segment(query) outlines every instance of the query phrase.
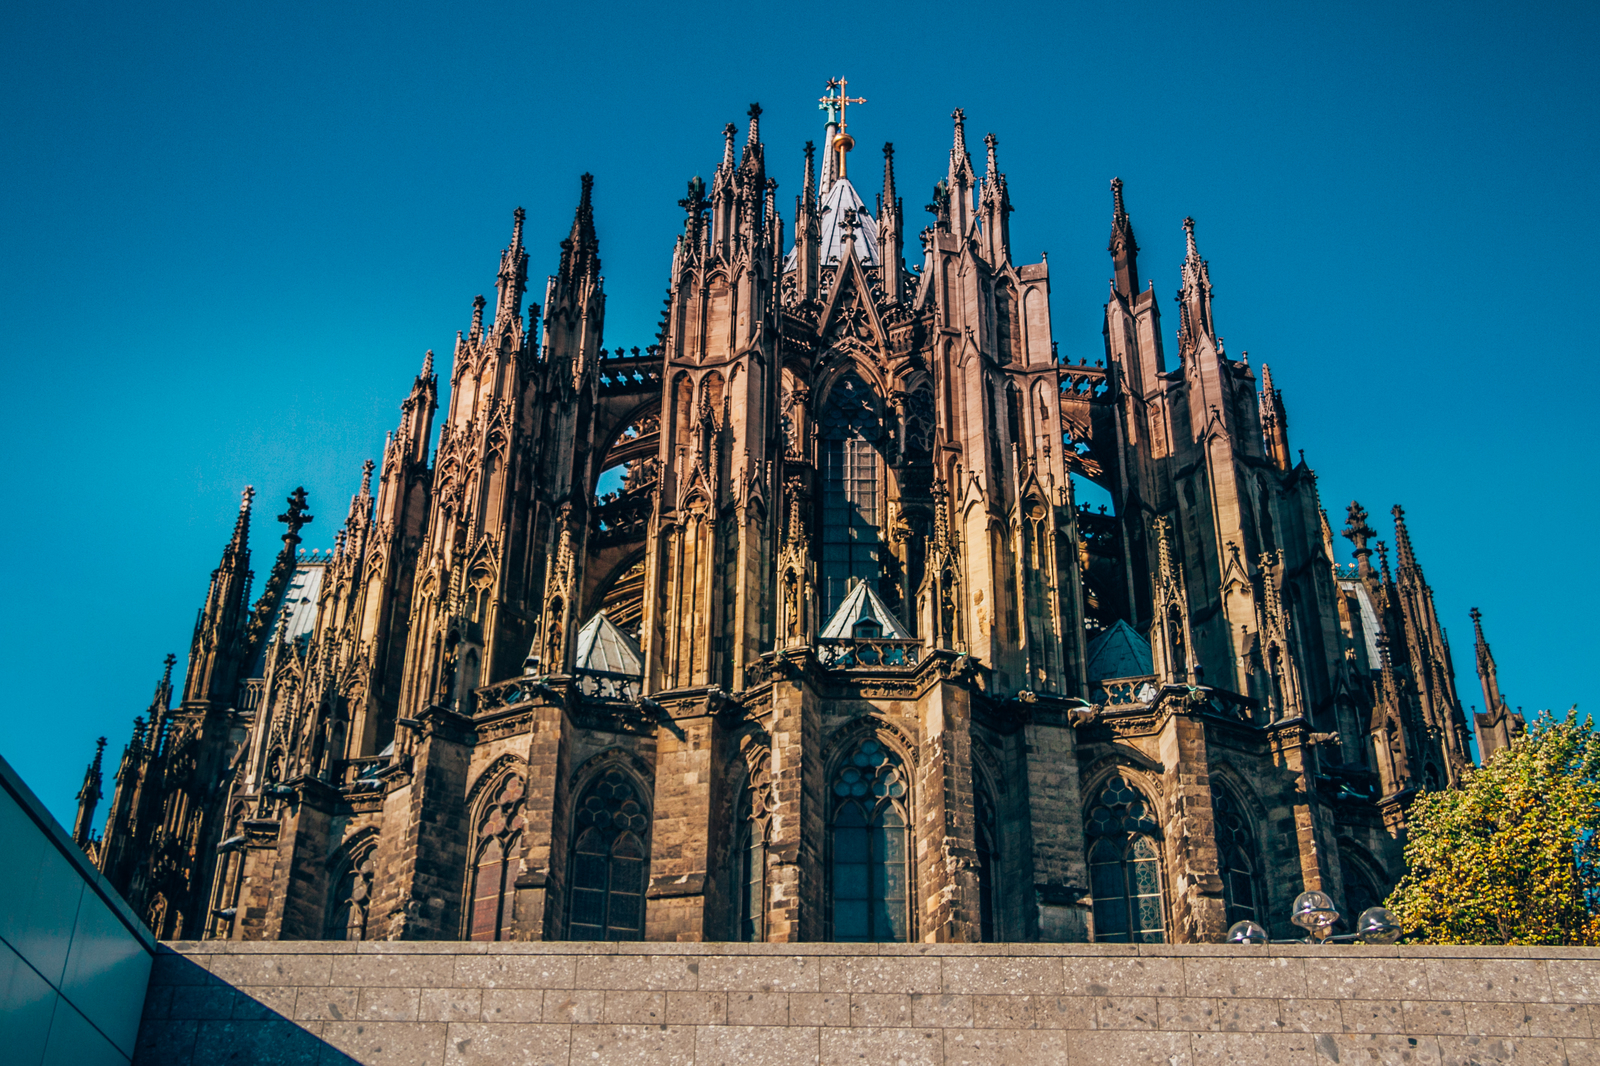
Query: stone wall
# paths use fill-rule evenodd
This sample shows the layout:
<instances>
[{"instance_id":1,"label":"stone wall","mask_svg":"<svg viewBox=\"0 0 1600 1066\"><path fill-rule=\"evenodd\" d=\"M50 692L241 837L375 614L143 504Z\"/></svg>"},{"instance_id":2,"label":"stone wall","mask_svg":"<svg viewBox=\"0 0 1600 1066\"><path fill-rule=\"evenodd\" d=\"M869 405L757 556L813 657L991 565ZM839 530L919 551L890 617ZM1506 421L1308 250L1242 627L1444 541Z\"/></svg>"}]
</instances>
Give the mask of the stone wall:
<instances>
[{"instance_id":1,"label":"stone wall","mask_svg":"<svg viewBox=\"0 0 1600 1066\"><path fill-rule=\"evenodd\" d=\"M200 943L174 943L156 960L136 1062L199 1066L226 1062L585 1066L912 1064L1023 1063L1191 1066L1224 1062L1318 1066L1324 1063L1600 1064L1600 952L1581 949L1019 945L924 946L506 943Z\"/></svg>"}]
</instances>

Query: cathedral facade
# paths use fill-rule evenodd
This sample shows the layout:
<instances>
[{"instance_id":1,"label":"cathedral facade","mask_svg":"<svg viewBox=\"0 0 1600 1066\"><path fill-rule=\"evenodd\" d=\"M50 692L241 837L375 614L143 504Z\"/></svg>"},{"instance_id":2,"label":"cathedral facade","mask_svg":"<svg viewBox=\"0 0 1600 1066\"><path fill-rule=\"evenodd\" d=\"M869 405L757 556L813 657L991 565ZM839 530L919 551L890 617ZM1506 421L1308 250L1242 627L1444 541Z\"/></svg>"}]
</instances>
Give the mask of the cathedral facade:
<instances>
[{"instance_id":1,"label":"cathedral facade","mask_svg":"<svg viewBox=\"0 0 1600 1066\"><path fill-rule=\"evenodd\" d=\"M1013 260L1007 184L990 134L980 179L957 110L949 162L913 247L888 144L875 211L851 182L842 85L830 87L822 152L807 144L792 224L781 219L754 105L744 132L729 124L713 179L689 182L658 334L648 346L608 349L590 176L540 305L529 302L521 209L500 259L493 307L480 295L451 355L444 395L429 351L377 463L368 462L328 553L300 549L310 503L297 491L279 518L286 530L259 595L252 598L253 495L249 489L202 606L179 695L168 668L115 771L102 833L93 831L104 789L98 752L80 793L77 840L162 938L1212 942L1245 916L1287 936L1290 900L1309 887L1328 891L1350 917L1383 897L1399 874L1407 806L1418 790L1452 787L1474 759L1446 640L1399 508L1393 509L1394 564L1357 503L1343 525L1357 561L1341 565L1311 467L1291 455L1286 407L1267 370L1224 352L1191 220L1170 356L1153 287L1140 288L1132 224L1114 180L1104 355L1073 358L1052 341L1048 264ZM1516 731L1479 628L1480 750L1507 744ZM1074 475L1109 491L1110 510L1076 503Z\"/></svg>"}]
</instances>

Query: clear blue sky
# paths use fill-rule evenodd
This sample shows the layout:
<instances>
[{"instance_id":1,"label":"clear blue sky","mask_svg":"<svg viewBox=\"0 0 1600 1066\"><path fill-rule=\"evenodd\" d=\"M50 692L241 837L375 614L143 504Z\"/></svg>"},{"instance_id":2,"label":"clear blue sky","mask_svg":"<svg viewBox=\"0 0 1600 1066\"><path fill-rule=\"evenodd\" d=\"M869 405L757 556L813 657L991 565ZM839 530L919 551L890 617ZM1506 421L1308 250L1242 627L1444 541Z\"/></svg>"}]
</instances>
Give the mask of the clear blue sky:
<instances>
[{"instance_id":1,"label":"clear blue sky","mask_svg":"<svg viewBox=\"0 0 1600 1066\"><path fill-rule=\"evenodd\" d=\"M515 206L525 205L535 279L554 270L584 171L593 171L612 347L651 339L687 177L715 168L723 127L757 100L783 215L791 221L804 140L819 138L815 100L827 75L850 77L856 180L870 199L880 179L879 144L895 141L900 189L915 220L946 163L952 107L965 107L973 140L994 130L1016 207L1011 230L1018 255L1050 252L1055 332L1064 353L1100 357L1112 175L1122 176L1143 254L1172 328L1184 215L1194 215L1216 287L1216 318L1230 350L1270 364L1289 405L1291 445L1305 450L1336 528L1353 496L1389 538L1388 507L1400 501L1450 635L1465 702L1479 705L1468 608L1481 606L1512 704L1562 708L1596 698L1596 431L1600 85L1596 4L1010 4L710 5L124 4L13 0L0 11L1 140L0 271L4 484L0 750L65 821L95 736L109 734L114 760L171 650L182 656L244 484L256 485L269 518L295 484L307 486L316 516L305 543L326 548L427 347L446 357L476 293L489 292ZM264 577L278 540L270 522L257 526L255 568Z\"/></svg>"}]
</instances>

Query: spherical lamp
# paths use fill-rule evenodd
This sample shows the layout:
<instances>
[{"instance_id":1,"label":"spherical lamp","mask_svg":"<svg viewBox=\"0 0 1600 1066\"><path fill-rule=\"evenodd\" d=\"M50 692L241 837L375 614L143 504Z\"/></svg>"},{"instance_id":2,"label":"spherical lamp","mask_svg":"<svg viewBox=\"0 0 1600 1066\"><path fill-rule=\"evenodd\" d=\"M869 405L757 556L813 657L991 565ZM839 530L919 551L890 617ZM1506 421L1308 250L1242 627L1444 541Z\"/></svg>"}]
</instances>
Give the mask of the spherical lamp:
<instances>
[{"instance_id":1,"label":"spherical lamp","mask_svg":"<svg viewBox=\"0 0 1600 1066\"><path fill-rule=\"evenodd\" d=\"M1363 911L1358 918L1356 924L1356 937L1364 943L1391 944L1401 935L1401 930L1394 916L1386 907L1374 906Z\"/></svg>"},{"instance_id":2,"label":"spherical lamp","mask_svg":"<svg viewBox=\"0 0 1600 1066\"><path fill-rule=\"evenodd\" d=\"M1252 920L1247 919L1234 923L1228 930L1226 936L1226 942L1232 944L1264 944L1268 942L1268 935L1266 930L1259 924Z\"/></svg>"},{"instance_id":3,"label":"spherical lamp","mask_svg":"<svg viewBox=\"0 0 1600 1066\"><path fill-rule=\"evenodd\" d=\"M1323 940L1331 934L1332 927L1340 916L1331 899L1327 894L1317 890L1309 890L1297 896L1292 907L1291 922L1306 929L1314 939Z\"/></svg>"}]
</instances>

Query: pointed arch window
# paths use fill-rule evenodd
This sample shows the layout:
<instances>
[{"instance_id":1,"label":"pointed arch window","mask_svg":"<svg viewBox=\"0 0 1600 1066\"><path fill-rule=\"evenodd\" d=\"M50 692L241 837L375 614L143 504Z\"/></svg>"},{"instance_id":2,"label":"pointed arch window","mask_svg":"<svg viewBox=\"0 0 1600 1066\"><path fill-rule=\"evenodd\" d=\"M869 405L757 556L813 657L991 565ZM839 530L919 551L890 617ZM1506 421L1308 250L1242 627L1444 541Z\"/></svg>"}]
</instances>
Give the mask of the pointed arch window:
<instances>
[{"instance_id":1,"label":"pointed arch window","mask_svg":"<svg viewBox=\"0 0 1600 1066\"><path fill-rule=\"evenodd\" d=\"M998 941L996 914L996 879L998 860L996 822L993 805L985 789L978 787L974 789L975 844L977 857L979 928L981 942L992 943Z\"/></svg>"},{"instance_id":2,"label":"pointed arch window","mask_svg":"<svg viewBox=\"0 0 1600 1066\"><path fill-rule=\"evenodd\" d=\"M735 828L734 861L736 865L737 918L735 939L746 942L761 942L765 940L767 843L772 802L769 760L764 754L751 766L748 786L741 797Z\"/></svg>"},{"instance_id":3,"label":"pointed arch window","mask_svg":"<svg viewBox=\"0 0 1600 1066\"><path fill-rule=\"evenodd\" d=\"M1085 832L1090 843L1089 864L1096 941L1112 943L1164 943L1164 906L1159 848L1155 836L1158 830L1143 793L1121 776L1114 776L1101 789L1087 814Z\"/></svg>"},{"instance_id":4,"label":"pointed arch window","mask_svg":"<svg viewBox=\"0 0 1600 1066\"><path fill-rule=\"evenodd\" d=\"M1259 879L1260 863L1254 834L1238 803L1227 790L1219 788L1213 791L1212 805L1220 868L1223 882L1226 919L1228 924L1247 919L1261 921L1262 913Z\"/></svg>"},{"instance_id":5,"label":"pointed arch window","mask_svg":"<svg viewBox=\"0 0 1600 1066\"><path fill-rule=\"evenodd\" d=\"M881 456L879 450L882 429L876 396L854 369L845 372L832 386L818 415L819 453L822 481L821 565L823 617L831 617L855 580L868 581L876 591L882 574L881 526L884 516Z\"/></svg>"},{"instance_id":6,"label":"pointed arch window","mask_svg":"<svg viewBox=\"0 0 1600 1066\"><path fill-rule=\"evenodd\" d=\"M910 880L906 778L899 760L879 741L867 738L836 768L832 783L831 855L833 940L857 942L907 942L910 938Z\"/></svg>"},{"instance_id":7,"label":"pointed arch window","mask_svg":"<svg viewBox=\"0 0 1600 1066\"><path fill-rule=\"evenodd\" d=\"M602 772L590 783L578 805L572 856L569 865L571 887L567 938L575 940L638 940L643 938L645 878L648 858L647 835L649 822L646 807L629 775L616 767Z\"/></svg>"},{"instance_id":8,"label":"pointed arch window","mask_svg":"<svg viewBox=\"0 0 1600 1066\"><path fill-rule=\"evenodd\" d=\"M523 809L525 792L523 778L511 774L500 784L478 818L469 915L469 939L475 941L493 941L506 939L511 927L514 869L524 824Z\"/></svg>"}]
</instances>

